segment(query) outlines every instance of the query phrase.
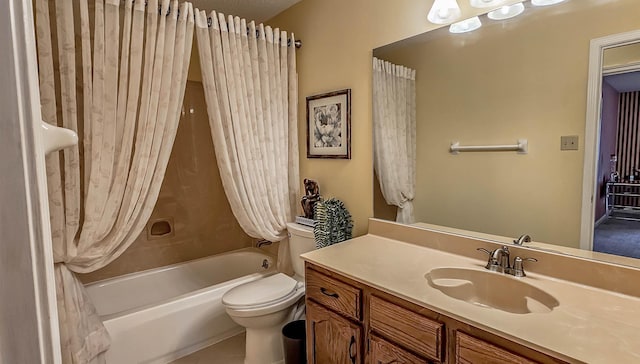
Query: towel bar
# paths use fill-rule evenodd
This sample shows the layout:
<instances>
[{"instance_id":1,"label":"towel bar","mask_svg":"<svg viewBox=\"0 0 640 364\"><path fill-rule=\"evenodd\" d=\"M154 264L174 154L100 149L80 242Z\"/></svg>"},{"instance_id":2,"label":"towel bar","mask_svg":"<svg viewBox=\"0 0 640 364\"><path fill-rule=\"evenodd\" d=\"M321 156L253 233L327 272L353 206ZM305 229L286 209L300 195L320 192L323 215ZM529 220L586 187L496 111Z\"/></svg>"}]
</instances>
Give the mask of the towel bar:
<instances>
[{"instance_id":1,"label":"towel bar","mask_svg":"<svg viewBox=\"0 0 640 364\"><path fill-rule=\"evenodd\" d=\"M519 139L517 144L511 145L488 145L466 146L461 146L458 141L451 143L450 150L451 154L457 154L460 152L471 152L494 151L515 151L521 154L527 154L528 150L528 139Z\"/></svg>"}]
</instances>

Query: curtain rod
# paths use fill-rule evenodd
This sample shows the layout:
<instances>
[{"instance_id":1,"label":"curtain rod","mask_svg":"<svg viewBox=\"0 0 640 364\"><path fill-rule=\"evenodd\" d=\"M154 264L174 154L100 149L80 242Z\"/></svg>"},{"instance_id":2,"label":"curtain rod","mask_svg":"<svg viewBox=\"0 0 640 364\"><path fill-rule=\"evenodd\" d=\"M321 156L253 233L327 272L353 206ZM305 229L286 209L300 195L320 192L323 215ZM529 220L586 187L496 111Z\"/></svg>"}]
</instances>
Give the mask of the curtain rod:
<instances>
[{"instance_id":1,"label":"curtain rod","mask_svg":"<svg viewBox=\"0 0 640 364\"><path fill-rule=\"evenodd\" d=\"M302 41L300 40L295 40L294 44L297 49L298 47L298 49L302 47ZM207 23L208 27L212 27L212 18L208 16L207 19ZM287 40L287 46L291 46L291 38L290 38L288 39ZM250 34L250 30L248 26L247 28L247 36L251 35ZM256 38L259 38L259 32L260 31L256 30ZM166 14L169 15L171 10L169 8L169 12ZM178 11L178 17L179 15L179 9ZM194 18L195 20L195 16L194 14Z\"/></svg>"},{"instance_id":2,"label":"curtain rod","mask_svg":"<svg viewBox=\"0 0 640 364\"><path fill-rule=\"evenodd\" d=\"M298 49L302 47L302 41L297 39L294 43L295 47ZM211 17L207 17L207 23L208 27L212 27L212 21ZM169 5L166 15L167 16L171 14L171 5ZM158 5L158 12L161 16L162 14L162 9L161 5ZM291 39L290 37L287 41L287 46L291 46ZM247 36L249 35L250 31L249 27L247 27ZM178 8L177 12L178 18L180 14L180 10ZM148 1L145 0L144 4L148 7ZM256 32L256 36L258 39L259 35L259 33L257 30ZM132 0L132 3L135 4L137 0ZM121 2L125 2L127 0L121 0ZM194 21L196 15L194 13Z\"/></svg>"}]
</instances>

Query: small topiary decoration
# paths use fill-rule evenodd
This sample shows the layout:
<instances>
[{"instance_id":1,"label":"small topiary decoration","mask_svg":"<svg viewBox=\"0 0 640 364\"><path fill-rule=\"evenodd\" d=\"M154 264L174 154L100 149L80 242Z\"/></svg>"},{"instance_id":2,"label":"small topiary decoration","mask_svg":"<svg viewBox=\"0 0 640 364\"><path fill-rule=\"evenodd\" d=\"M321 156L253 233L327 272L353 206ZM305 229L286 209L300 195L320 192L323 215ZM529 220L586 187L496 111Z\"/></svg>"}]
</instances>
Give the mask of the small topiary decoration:
<instances>
[{"instance_id":1,"label":"small topiary decoration","mask_svg":"<svg viewBox=\"0 0 640 364\"><path fill-rule=\"evenodd\" d=\"M344 205L342 201L334 198L324 201L318 201L314 207L314 213L316 222L314 228L314 235L317 249L321 248L347 240L352 238L353 221L351 215Z\"/></svg>"}]
</instances>

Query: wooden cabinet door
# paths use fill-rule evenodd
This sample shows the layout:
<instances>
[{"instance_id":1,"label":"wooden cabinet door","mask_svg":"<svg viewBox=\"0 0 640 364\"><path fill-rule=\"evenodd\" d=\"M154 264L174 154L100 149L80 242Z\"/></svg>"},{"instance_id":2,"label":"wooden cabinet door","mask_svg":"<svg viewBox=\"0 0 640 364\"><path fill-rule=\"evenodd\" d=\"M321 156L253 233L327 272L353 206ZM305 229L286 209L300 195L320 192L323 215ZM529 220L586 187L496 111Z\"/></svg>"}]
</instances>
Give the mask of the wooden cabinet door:
<instances>
[{"instance_id":1,"label":"wooden cabinet door","mask_svg":"<svg viewBox=\"0 0 640 364\"><path fill-rule=\"evenodd\" d=\"M362 329L359 325L355 324L339 315L334 313L311 301L307 301L306 309L307 325L307 356L309 364L362 364Z\"/></svg>"},{"instance_id":2,"label":"wooden cabinet door","mask_svg":"<svg viewBox=\"0 0 640 364\"><path fill-rule=\"evenodd\" d=\"M466 334L460 331L456 331L456 364L535 364L537 363L522 356L513 353L482 340Z\"/></svg>"},{"instance_id":3,"label":"wooden cabinet door","mask_svg":"<svg viewBox=\"0 0 640 364\"><path fill-rule=\"evenodd\" d=\"M400 347L374 335L370 336L370 364L430 364L427 360L419 357L405 350Z\"/></svg>"}]
</instances>

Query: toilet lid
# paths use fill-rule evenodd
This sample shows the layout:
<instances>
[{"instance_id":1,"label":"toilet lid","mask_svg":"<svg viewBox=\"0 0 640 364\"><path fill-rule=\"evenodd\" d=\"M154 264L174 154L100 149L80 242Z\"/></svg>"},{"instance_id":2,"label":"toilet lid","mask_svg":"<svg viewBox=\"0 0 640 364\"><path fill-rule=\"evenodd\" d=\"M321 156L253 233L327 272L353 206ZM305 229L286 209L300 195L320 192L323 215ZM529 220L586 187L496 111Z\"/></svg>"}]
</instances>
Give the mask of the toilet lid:
<instances>
[{"instance_id":1,"label":"toilet lid","mask_svg":"<svg viewBox=\"0 0 640 364\"><path fill-rule=\"evenodd\" d=\"M274 275L241 285L233 288L223 295L222 301L225 306L236 308L246 308L273 304L288 298L296 292L298 288L298 282L292 278L282 273L279 273Z\"/></svg>"}]
</instances>

